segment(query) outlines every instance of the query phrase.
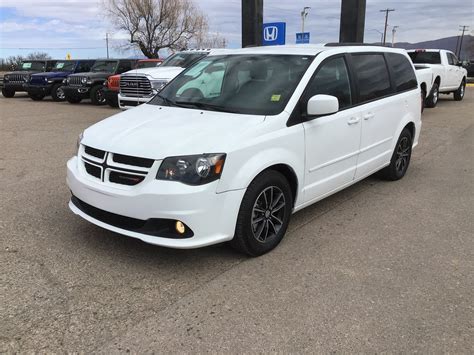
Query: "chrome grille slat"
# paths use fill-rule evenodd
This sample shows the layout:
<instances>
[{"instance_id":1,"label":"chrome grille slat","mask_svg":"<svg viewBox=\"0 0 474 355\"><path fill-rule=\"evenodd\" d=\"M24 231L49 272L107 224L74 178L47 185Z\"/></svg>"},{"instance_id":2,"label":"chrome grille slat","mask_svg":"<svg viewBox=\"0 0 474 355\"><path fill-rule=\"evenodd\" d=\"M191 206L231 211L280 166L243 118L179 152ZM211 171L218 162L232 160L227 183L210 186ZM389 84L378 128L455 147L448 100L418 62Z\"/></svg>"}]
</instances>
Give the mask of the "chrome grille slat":
<instances>
[{"instance_id":1,"label":"chrome grille slat","mask_svg":"<svg viewBox=\"0 0 474 355\"><path fill-rule=\"evenodd\" d=\"M148 97L153 95L152 91L152 87L150 82L145 76L139 75L122 75L120 79L120 91L121 95L128 97Z\"/></svg>"}]
</instances>

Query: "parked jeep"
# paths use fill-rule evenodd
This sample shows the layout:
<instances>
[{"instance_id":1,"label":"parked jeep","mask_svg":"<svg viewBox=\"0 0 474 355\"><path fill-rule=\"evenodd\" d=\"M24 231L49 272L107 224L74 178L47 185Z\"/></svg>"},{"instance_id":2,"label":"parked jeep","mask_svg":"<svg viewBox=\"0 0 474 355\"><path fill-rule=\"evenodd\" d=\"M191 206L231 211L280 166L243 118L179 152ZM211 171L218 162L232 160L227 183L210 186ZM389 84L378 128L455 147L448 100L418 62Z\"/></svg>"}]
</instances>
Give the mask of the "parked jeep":
<instances>
[{"instance_id":1,"label":"parked jeep","mask_svg":"<svg viewBox=\"0 0 474 355\"><path fill-rule=\"evenodd\" d=\"M85 99L90 98L92 103L96 105L102 105L106 103L104 92L104 83L108 78L109 76L123 73L132 69L138 60L130 59L107 59L105 60L97 60L89 72L74 74L69 75L62 89L64 91L66 100L71 103L78 103Z\"/></svg>"},{"instance_id":2,"label":"parked jeep","mask_svg":"<svg viewBox=\"0 0 474 355\"><path fill-rule=\"evenodd\" d=\"M36 73L49 72L53 68L57 61L55 60L29 60L22 62L19 66L15 71L8 73L4 75L4 80L2 90L2 95L7 98L12 98L16 92L22 92L26 91L24 86L29 80L31 75Z\"/></svg>"},{"instance_id":3,"label":"parked jeep","mask_svg":"<svg viewBox=\"0 0 474 355\"><path fill-rule=\"evenodd\" d=\"M63 83L67 76L74 73L89 72L94 64L95 60L58 60L53 68L51 72L41 73L31 75L29 82L25 84L25 88L30 98L34 100L41 100L46 96L51 95L54 101L65 101L65 96L62 89Z\"/></svg>"},{"instance_id":4,"label":"parked jeep","mask_svg":"<svg viewBox=\"0 0 474 355\"><path fill-rule=\"evenodd\" d=\"M117 108L119 107L118 100L118 95L120 88L120 74L116 74L118 75L113 75L108 78L104 84L104 95L106 99L107 104L112 107Z\"/></svg>"}]
</instances>

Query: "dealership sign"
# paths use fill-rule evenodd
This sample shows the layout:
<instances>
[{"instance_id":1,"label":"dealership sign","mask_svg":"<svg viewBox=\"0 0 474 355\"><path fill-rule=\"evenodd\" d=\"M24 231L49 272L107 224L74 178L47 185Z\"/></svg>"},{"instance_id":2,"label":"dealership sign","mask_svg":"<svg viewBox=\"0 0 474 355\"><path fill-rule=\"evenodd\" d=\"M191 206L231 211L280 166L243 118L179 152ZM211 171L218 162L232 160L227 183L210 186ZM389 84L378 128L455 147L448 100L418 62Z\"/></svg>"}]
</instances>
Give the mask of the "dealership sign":
<instances>
[{"instance_id":1,"label":"dealership sign","mask_svg":"<svg viewBox=\"0 0 474 355\"><path fill-rule=\"evenodd\" d=\"M296 33L296 44L305 44L310 42L310 33L308 32L299 32L301 33Z\"/></svg>"},{"instance_id":2,"label":"dealership sign","mask_svg":"<svg viewBox=\"0 0 474 355\"><path fill-rule=\"evenodd\" d=\"M286 22L275 22L273 23L269 23L263 24L263 39L262 43L264 46L277 45L284 45L286 36Z\"/></svg>"}]
</instances>

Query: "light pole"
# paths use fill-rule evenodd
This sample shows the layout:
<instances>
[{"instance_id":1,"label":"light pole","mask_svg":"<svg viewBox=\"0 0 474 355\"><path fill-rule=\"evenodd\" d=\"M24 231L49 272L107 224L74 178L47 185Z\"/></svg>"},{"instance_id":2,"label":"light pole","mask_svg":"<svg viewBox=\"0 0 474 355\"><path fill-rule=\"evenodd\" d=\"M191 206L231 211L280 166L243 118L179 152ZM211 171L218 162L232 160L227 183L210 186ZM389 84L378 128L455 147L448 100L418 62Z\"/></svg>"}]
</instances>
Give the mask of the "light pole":
<instances>
[{"instance_id":1,"label":"light pole","mask_svg":"<svg viewBox=\"0 0 474 355\"><path fill-rule=\"evenodd\" d=\"M393 26L392 31L392 47L394 47L395 41L395 34L397 30L398 27L399 29L399 26Z\"/></svg>"},{"instance_id":2,"label":"light pole","mask_svg":"<svg viewBox=\"0 0 474 355\"><path fill-rule=\"evenodd\" d=\"M302 13L301 11L302 25L302 33L304 33L304 30L305 20L309 12L310 7L304 7Z\"/></svg>"},{"instance_id":3,"label":"light pole","mask_svg":"<svg viewBox=\"0 0 474 355\"><path fill-rule=\"evenodd\" d=\"M380 43L382 46L383 42L383 34L384 36L383 32L376 29L369 29L369 30L378 32L381 36Z\"/></svg>"}]
</instances>

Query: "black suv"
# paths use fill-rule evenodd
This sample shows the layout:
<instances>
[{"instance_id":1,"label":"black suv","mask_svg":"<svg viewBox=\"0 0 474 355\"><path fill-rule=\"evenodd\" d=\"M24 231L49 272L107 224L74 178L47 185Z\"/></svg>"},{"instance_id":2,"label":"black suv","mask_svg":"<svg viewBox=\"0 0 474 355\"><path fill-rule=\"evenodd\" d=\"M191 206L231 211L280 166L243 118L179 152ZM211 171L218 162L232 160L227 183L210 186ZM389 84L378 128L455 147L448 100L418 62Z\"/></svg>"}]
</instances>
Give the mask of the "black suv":
<instances>
[{"instance_id":1,"label":"black suv","mask_svg":"<svg viewBox=\"0 0 474 355\"><path fill-rule=\"evenodd\" d=\"M89 72L84 73L72 74L67 77L66 82L62 89L65 95L66 100L71 103L78 103L83 99L90 98L92 103L96 105L101 105L106 103L104 92L104 83L108 78L109 76L122 73L131 70L135 65L138 60L130 59L105 59L103 60L97 60Z\"/></svg>"},{"instance_id":2,"label":"black suv","mask_svg":"<svg viewBox=\"0 0 474 355\"><path fill-rule=\"evenodd\" d=\"M25 92L25 85L29 80L31 75L36 73L45 72L50 72L55 65L57 61L55 60L29 60L21 63L15 71L8 73L4 75L4 79L2 91L2 95L7 98L12 98L16 92Z\"/></svg>"},{"instance_id":3,"label":"black suv","mask_svg":"<svg viewBox=\"0 0 474 355\"><path fill-rule=\"evenodd\" d=\"M65 101L65 96L62 89L63 83L67 76L74 73L89 72L96 60L58 60L55 65L51 70L51 72L34 74L30 76L30 81L24 86L29 95L33 100L41 100L46 96L51 95L54 101Z\"/></svg>"}]
</instances>

